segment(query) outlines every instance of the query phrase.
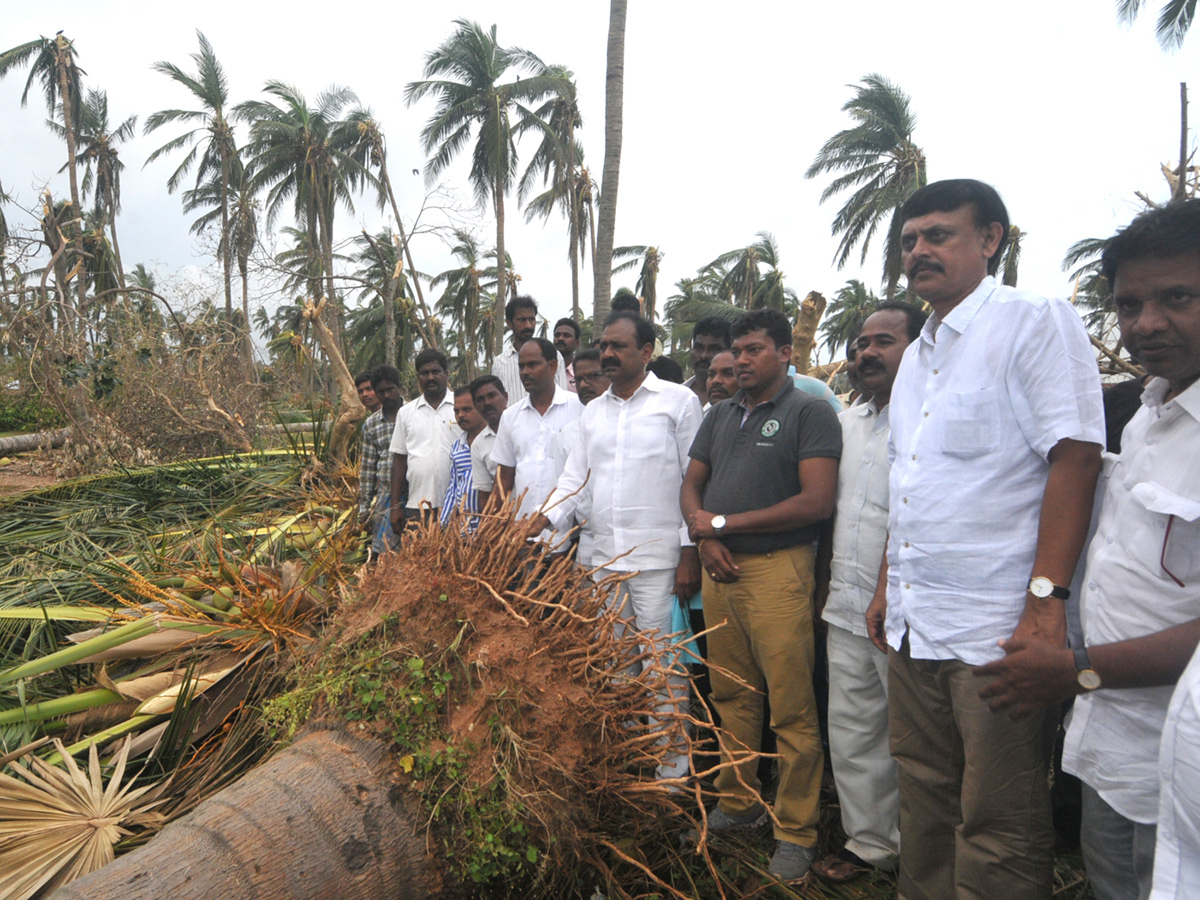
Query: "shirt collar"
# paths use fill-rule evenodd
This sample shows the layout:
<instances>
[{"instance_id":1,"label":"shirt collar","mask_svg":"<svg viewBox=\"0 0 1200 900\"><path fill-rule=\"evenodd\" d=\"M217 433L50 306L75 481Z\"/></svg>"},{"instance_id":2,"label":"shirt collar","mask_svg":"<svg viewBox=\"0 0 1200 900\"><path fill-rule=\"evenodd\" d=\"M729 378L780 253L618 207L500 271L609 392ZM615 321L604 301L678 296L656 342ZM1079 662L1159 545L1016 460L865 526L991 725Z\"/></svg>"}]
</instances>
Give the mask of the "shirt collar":
<instances>
[{"instance_id":1,"label":"shirt collar","mask_svg":"<svg viewBox=\"0 0 1200 900\"><path fill-rule=\"evenodd\" d=\"M642 382L628 400L620 397L615 394L611 385L603 396L609 396L613 399L622 402L629 402L640 392L644 389L653 392L659 392L663 389L665 382L658 378L653 372L647 371Z\"/></svg>"},{"instance_id":2,"label":"shirt collar","mask_svg":"<svg viewBox=\"0 0 1200 900\"><path fill-rule=\"evenodd\" d=\"M1141 396L1141 401L1143 405L1157 411L1164 405L1164 398L1169 388L1167 380L1159 377L1154 377L1147 384ZM1200 381L1197 381L1169 402L1176 404L1200 423Z\"/></svg>"},{"instance_id":3,"label":"shirt collar","mask_svg":"<svg viewBox=\"0 0 1200 900\"><path fill-rule=\"evenodd\" d=\"M792 378L790 376L785 378L781 388L771 397L767 400L763 401L754 407L748 407L746 404L746 395L744 390L739 389L732 399L736 402L739 407L752 410L764 404L769 403L777 405L781 400L785 394L796 389Z\"/></svg>"},{"instance_id":4,"label":"shirt collar","mask_svg":"<svg viewBox=\"0 0 1200 900\"><path fill-rule=\"evenodd\" d=\"M414 400L414 405L419 406L423 405L431 409L439 409L447 404L453 407L453 401L451 392L448 389L441 401L436 408L428 401L423 393L419 394L415 402Z\"/></svg>"},{"instance_id":5,"label":"shirt collar","mask_svg":"<svg viewBox=\"0 0 1200 900\"><path fill-rule=\"evenodd\" d=\"M960 335L964 333L976 315L995 289L997 284L995 278L989 275L984 277L974 290L943 318L939 320L936 315L930 317L922 330L922 338L932 345L937 328L944 324Z\"/></svg>"},{"instance_id":6,"label":"shirt collar","mask_svg":"<svg viewBox=\"0 0 1200 900\"><path fill-rule=\"evenodd\" d=\"M570 398L577 396L556 383L551 403L552 407L570 402ZM517 409L527 407L533 410L531 395L527 394L516 405Z\"/></svg>"}]
</instances>

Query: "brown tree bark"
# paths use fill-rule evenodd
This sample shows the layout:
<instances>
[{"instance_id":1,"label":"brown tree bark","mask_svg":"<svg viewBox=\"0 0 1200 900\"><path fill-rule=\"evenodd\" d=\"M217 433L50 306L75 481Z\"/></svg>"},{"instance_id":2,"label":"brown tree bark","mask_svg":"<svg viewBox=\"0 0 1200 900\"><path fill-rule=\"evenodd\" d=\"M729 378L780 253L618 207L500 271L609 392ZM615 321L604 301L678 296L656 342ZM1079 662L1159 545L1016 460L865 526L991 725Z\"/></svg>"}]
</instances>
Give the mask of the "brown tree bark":
<instances>
[{"instance_id":1,"label":"brown tree bark","mask_svg":"<svg viewBox=\"0 0 1200 900\"><path fill-rule=\"evenodd\" d=\"M827 303L826 298L820 293L813 291L808 294L801 303L797 323L793 332L793 347L792 360L798 374L808 374L811 364L811 357L816 344L816 332Z\"/></svg>"},{"instance_id":2,"label":"brown tree bark","mask_svg":"<svg viewBox=\"0 0 1200 900\"><path fill-rule=\"evenodd\" d=\"M431 894L421 822L402 805L403 790L396 786L389 750L377 740L360 738L339 730L309 730L292 745L224 791L200 804L192 813L168 826L148 844L52 894L55 900L211 900L418 900Z\"/></svg>"},{"instance_id":3,"label":"brown tree bark","mask_svg":"<svg viewBox=\"0 0 1200 900\"><path fill-rule=\"evenodd\" d=\"M343 357L336 337L322 318L323 309L328 305L324 300L314 305L310 300L306 305L304 316L312 321L315 333L337 381L339 392L339 412L333 426L329 451L329 461L335 465L347 459L350 445L356 430L365 417L366 411L358 397L353 377Z\"/></svg>"}]
</instances>

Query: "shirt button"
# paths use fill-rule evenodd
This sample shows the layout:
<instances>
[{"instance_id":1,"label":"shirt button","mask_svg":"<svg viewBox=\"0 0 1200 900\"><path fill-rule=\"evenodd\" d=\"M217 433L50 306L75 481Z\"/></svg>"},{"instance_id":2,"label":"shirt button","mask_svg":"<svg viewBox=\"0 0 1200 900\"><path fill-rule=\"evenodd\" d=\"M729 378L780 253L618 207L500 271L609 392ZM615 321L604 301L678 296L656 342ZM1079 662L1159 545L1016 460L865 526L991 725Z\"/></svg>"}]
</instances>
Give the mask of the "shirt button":
<instances>
[{"instance_id":1,"label":"shirt button","mask_svg":"<svg viewBox=\"0 0 1200 900\"><path fill-rule=\"evenodd\" d=\"M1088 584L1088 588L1092 590L1096 589L1095 588L1095 583L1093 582L1089 582Z\"/></svg>"},{"instance_id":2,"label":"shirt button","mask_svg":"<svg viewBox=\"0 0 1200 900\"><path fill-rule=\"evenodd\" d=\"M906 541L902 543L904 548L908 548L910 545L908 544L910 543Z\"/></svg>"},{"instance_id":3,"label":"shirt button","mask_svg":"<svg viewBox=\"0 0 1200 900\"><path fill-rule=\"evenodd\" d=\"M1125 482L1123 486L1126 491L1131 491L1133 486L1133 484L1129 482Z\"/></svg>"},{"instance_id":4,"label":"shirt button","mask_svg":"<svg viewBox=\"0 0 1200 900\"><path fill-rule=\"evenodd\" d=\"M928 417L929 416L929 412L924 412L923 415L924 417Z\"/></svg>"},{"instance_id":5,"label":"shirt button","mask_svg":"<svg viewBox=\"0 0 1200 900\"><path fill-rule=\"evenodd\" d=\"M904 504L908 504L908 498L903 498L903 502Z\"/></svg>"},{"instance_id":6,"label":"shirt button","mask_svg":"<svg viewBox=\"0 0 1200 900\"><path fill-rule=\"evenodd\" d=\"M904 586L906 590L911 590L911 584L907 583Z\"/></svg>"},{"instance_id":7,"label":"shirt button","mask_svg":"<svg viewBox=\"0 0 1200 900\"><path fill-rule=\"evenodd\" d=\"M915 461L917 459L917 455L914 453L911 458Z\"/></svg>"},{"instance_id":8,"label":"shirt button","mask_svg":"<svg viewBox=\"0 0 1200 900\"><path fill-rule=\"evenodd\" d=\"M933 368L933 374L935 375L939 374L939 369L935 368L934 370Z\"/></svg>"},{"instance_id":9,"label":"shirt button","mask_svg":"<svg viewBox=\"0 0 1200 900\"><path fill-rule=\"evenodd\" d=\"M1107 544L1111 544L1114 542L1115 538L1111 536L1110 536L1106 538L1106 542Z\"/></svg>"}]
</instances>

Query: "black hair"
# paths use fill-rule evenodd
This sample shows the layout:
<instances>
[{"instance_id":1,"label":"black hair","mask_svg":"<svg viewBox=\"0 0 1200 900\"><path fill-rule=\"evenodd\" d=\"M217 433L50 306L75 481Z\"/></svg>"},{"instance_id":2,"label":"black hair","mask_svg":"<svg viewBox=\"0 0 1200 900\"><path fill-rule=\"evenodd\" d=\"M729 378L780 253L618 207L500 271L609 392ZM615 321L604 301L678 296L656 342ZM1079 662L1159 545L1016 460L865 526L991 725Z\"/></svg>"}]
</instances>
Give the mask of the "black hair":
<instances>
[{"instance_id":1,"label":"black hair","mask_svg":"<svg viewBox=\"0 0 1200 900\"><path fill-rule=\"evenodd\" d=\"M447 357L439 350L432 348L426 348L418 353L415 359L414 365L414 369L419 372L422 367L432 362L437 362L444 371L448 372L449 366Z\"/></svg>"},{"instance_id":2,"label":"black hair","mask_svg":"<svg viewBox=\"0 0 1200 900\"><path fill-rule=\"evenodd\" d=\"M612 312L623 311L628 311L640 314L641 310L641 305L636 296L626 288L621 288L612 299L610 309Z\"/></svg>"},{"instance_id":3,"label":"black hair","mask_svg":"<svg viewBox=\"0 0 1200 900\"><path fill-rule=\"evenodd\" d=\"M551 341L543 337L534 337L529 339L528 343L538 346L544 358L548 362L557 362L559 358L557 349Z\"/></svg>"},{"instance_id":4,"label":"black hair","mask_svg":"<svg viewBox=\"0 0 1200 900\"><path fill-rule=\"evenodd\" d=\"M726 348L731 347L730 322L726 319L716 316L707 316L696 322L693 326L692 332L693 342L698 335L706 335L719 338Z\"/></svg>"},{"instance_id":5,"label":"black hair","mask_svg":"<svg viewBox=\"0 0 1200 900\"><path fill-rule=\"evenodd\" d=\"M899 217L900 222L935 212L952 212L969 203L972 207L975 226L981 229L988 228L994 221L1002 226L1001 240L989 262L989 273L993 275L1003 251L1009 240L1010 220L1005 206L997 191L990 185L974 179L947 179L926 185L910 196L900 208Z\"/></svg>"},{"instance_id":6,"label":"black hair","mask_svg":"<svg viewBox=\"0 0 1200 900\"><path fill-rule=\"evenodd\" d=\"M456 399L463 395L471 395L473 400L473 396L470 385L456 387L453 392L453 395Z\"/></svg>"},{"instance_id":7,"label":"black hair","mask_svg":"<svg viewBox=\"0 0 1200 900\"><path fill-rule=\"evenodd\" d=\"M373 386L378 383L387 382L399 387L401 383L399 371L394 367L385 363L371 370L368 376Z\"/></svg>"},{"instance_id":8,"label":"black hair","mask_svg":"<svg viewBox=\"0 0 1200 900\"><path fill-rule=\"evenodd\" d=\"M562 317L555 324L552 333L556 331L561 326L569 326L573 331L577 342L581 337L581 328L578 322L568 317Z\"/></svg>"},{"instance_id":9,"label":"black hair","mask_svg":"<svg viewBox=\"0 0 1200 900\"><path fill-rule=\"evenodd\" d=\"M492 374L486 374L477 378L470 383L469 388L473 396L486 385L490 384L494 384L502 395L507 396L507 392L502 380L499 377Z\"/></svg>"},{"instance_id":10,"label":"black hair","mask_svg":"<svg viewBox=\"0 0 1200 900\"><path fill-rule=\"evenodd\" d=\"M577 366L579 362L583 361L600 362L600 350L596 347L589 347L581 350L576 353L573 360L573 364Z\"/></svg>"},{"instance_id":11,"label":"black hair","mask_svg":"<svg viewBox=\"0 0 1200 900\"><path fill-rule=\"evenodd\" d=\"M362 372L355 376L354 382L356 387L364 382L370 382L372 379L372 370L368 370Z\"/></svg>"},{"instance_id":12,"label":"black hair","mask_svg":"<svg viewBox=\"0 0 1200 900\"><path fill-rule=\"evenodd\" d=\"M650 322L635 312L629 310L621 309L611 313L604 324L605 328L619 321L631 321L635 327L637 347L642 347L647 344L654 345L656 338L654 327Z\"/></svg>"},{"instance_id":13,"label":"black hair","mask_svg":"<svg viewBox=\"0 0 1200 900\"><path fill-rule=\"evenodd\" d=\"M513 322L517 310L522 309L532 309L535 314L538 312L538 306L536 301L531 296L523 295L514 298L507 303L505 309L505 315L506 321Z\"/></svg>"},{"instance_id":14,"label":"black hair","mask_svg":"<svg viewBox=\"0 0 1200 900\"><path fill-rule=\"evenodd\" d=\"M683 382L683 371L680 365L668 356L663 355L651 361L646 368L648 372L652 372L660 379L678 384Z\"/></svg>"},{"instance_id":15,"label":"black hair","mask_svg":"<svg viewBox=\"0 0 1200 900\"><path fill-rule=\"evenodd\" d=\"M906 332L910 343L918 339L929 316L926 312L915 305L901 301L892 300L880 303L873 309L872 313L884 311L898 311L904 313L906 317Z\"/></svg>"},{"instance_id":16,"label":"black hair","mask_svg":"<svg viewBox=\"0 0 1200 900\"><path fill-rule=\"evenodd\" d=\"M772 309L758 309L741 314L731 325L730 333L733 340L755 331L764 331L774 344L776 349L791 345L792 335L791 323L782 312Z\"/></svg>"},{"instance_id":17,"label":"black hair","mask_svg":"<svg viewBox=\"0 0 1200 900\"><path fill-rule=\"evenodd\" d=\"M1120 265L1134 259L1161 259L1184 255L1200 256L1200 199L1189 199L1144 212L1106 242L1101 258L1101 270L1111 290Z\"/></svg>"}]
</instances>

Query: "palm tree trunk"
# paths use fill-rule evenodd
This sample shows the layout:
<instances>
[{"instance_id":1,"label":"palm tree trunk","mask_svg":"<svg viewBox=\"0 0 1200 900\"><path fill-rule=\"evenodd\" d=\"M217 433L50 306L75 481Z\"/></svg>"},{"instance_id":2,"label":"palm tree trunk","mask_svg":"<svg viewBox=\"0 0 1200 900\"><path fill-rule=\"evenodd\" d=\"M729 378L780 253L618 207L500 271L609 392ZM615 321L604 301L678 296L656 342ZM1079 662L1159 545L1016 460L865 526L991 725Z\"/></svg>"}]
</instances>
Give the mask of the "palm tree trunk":
<instances>
[{"instance_id":1,"label":"palm tree trunk","mask_svg":"<svg viewBox=\"0 0 1200 900\"><path fill-rule=\"evenodd\" d=\"M239 260L239 264L242 288L243 332L242 337L244 361L248 381L253 384L258 382L257 371L254 361L253 341L251 333L248 288L248 265Z\"/></svg>"},{"instance_id":2,"label":"palm tree trunk","mask_svg":"<svg viewBox=\"0 0 1200 900\"><path fill-rule=\"evenodd\" d=\"M811 366L812 353L816 345L816 336L820 320L827 304L826 298L818 292L814 291L808 294L801 303L796 325L793 332L793 345L792 361L798 374L807 374Z\"/></svg>"},{"instance_id":3,"label":"palm tree trunk","mask_svg":"<svg viewBox=\"0 0 1200 900\"><path fill-rule=\"evenodd\" d=\"M109 218L108 226L112 239L112 245L116 267L118 284L122 289L126 288L126 283L122 260L120 252L115 223L116 214L115 201L110 184L106 192Z\"/></svg>"},{"instance_id":4,"label":"palm tree trunk","mask_svg":"<svg viewBox=\"0 0 1200 900\"><path fill-rule=\"evenodd\" d=\"M422 824L404 805L404 791L396 789L389 751L380 741L329 730L306 732L293 745L169 826L146 845L54 893L56 900L98 900L120 896L126 900L206 900L211 897L278 898L301 896L315 900L423 900L431 895Z\"/></svg>"},{"instance_id":5,"label":"palm tree trunk","mask_svg":"<svg viewBox=\"0 0 1200 900\"><path fill-rule=\"evenodd\" d=\"M83 210L80 199L77 174L77 160L74 127L72 119L72 105L73 101L67 69L71 54L60 45L67 40L59 36L60 46L57 58L60 97L62 105L64 126L68 155L68 171L71 196L73 217L77 219L74 241L75 246L77 271L76 278L78 300L76 314L81 316L86 306L86 279L82 266L84 258L83 229Z\"/></svg>"},{"instance_id":6,"label":"palm tree trunk","mask_svg":"<svg viewBox=\"0 0 1200 900\"><path fill-rule=\"evenodd\" d=\"M388 365L397 366L396 326L395 313L398 278L394 272L388 279L383 296L385 323L385 360Z\"/></svg>"},{"instance_id":7,"label":"palm tree trunk","mask_svg":"<svg viewBox=\"0 0 1200 900\"><path fill-rule=\"evenodd\" d=\"M221 145L221 208L222 222L220 248L221 261L222 265L227 324L232 324L231 252L229 236L228 191L229 184L228 169L228 151L223 139Z\"/></svg>"},{"instance_id":8,"label":"palm tree trunk","mask_svg":"<svg viewBox=\"0 0 1200 900\"><path fill-rule=\"evenodd\" d=\"M504 241L504 199L502 181L502 176L498 174L495 189L495 204L497 235L497 272L498 276L493 309L494 330L491 351L487 361L487 367L490 372L492 359L503 351L507 280L506 253Z\"/></svg>"},{"instance_id":9,"label":"palm tree trunk","mask_svg":"<svg viewBox=\"0 0 1200 900\"><path fill-rule=\"evenodd\" d=\"M624 37L627 7L627 0L610 0L610 26L608 39L605 108L605 146L599 207L599 219L593 256L594 284L594 322L598 325L607 317L611 302L611 271L623 128L623 91Z\"/></svg>"},{"instance_id":10,"label":"palm tree trunk","mask_svg":"<svg viewBox=\"0 0 1200 900\"><path fill-rule=\"evenodd\" d=\"M323 186L318 183L314 188L313 192L317 206L317 215L318 235L323 262L325 287L328 305L333 311L331 318L333 324L331 329L339 352L344 355L345 350L343 336L341 304L336 295L333 277L333 259L331 225L331 217L325 201Z\"/></svg>"}]
</instances>

